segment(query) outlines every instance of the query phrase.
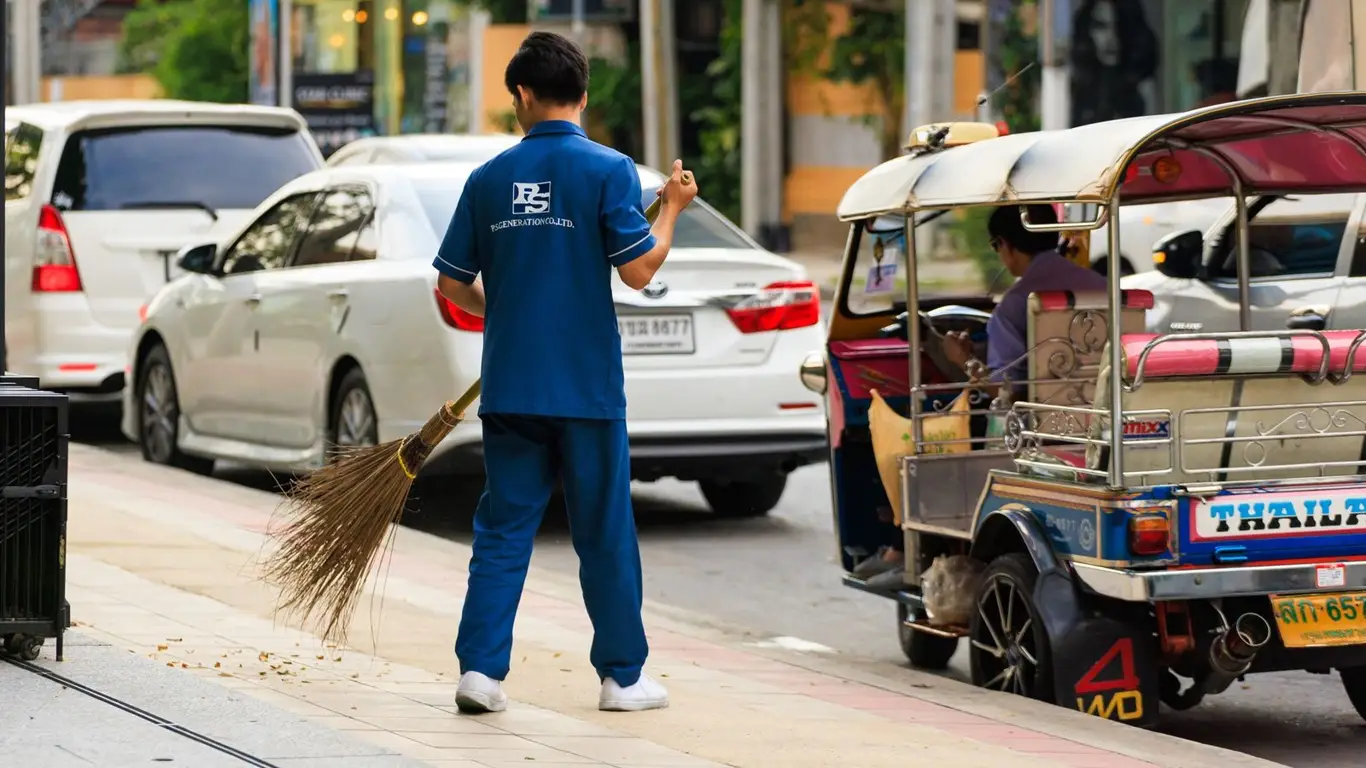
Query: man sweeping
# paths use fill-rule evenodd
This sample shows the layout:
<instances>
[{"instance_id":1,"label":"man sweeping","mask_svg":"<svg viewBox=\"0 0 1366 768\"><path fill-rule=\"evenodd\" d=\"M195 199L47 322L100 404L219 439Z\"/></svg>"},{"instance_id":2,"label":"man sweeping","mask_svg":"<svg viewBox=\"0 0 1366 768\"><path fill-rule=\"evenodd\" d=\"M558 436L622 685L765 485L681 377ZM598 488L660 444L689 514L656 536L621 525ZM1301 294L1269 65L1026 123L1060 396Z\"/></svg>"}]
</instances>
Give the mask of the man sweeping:
<instances>
[{"instance_id":1,"label":"man sweeping","mask_svg":"<svg viewBox=\"0 0 1366 768\"><path fill-rule=\"evenodd\" d=\"M588 62L576 43L553 33L537 32L527 37L506 68L505 79L525 139L475 171L467 182L435 261L441 294L466 311L485 318L481 410L487 484L474 517L473 554L456 649L462 675L455 702L466 713L501 711L508 705L501 684L509 671L514 619L543 511L558 480L562 482L585 604L595 631L589 657L601 680L600 710L637 711L668 706L667 689L641 671L649 653L642 621L641 565L631 502L623 368L611 279L614 267L625 285L638 290L650 282L669 252L678 215L695 198L697 188L678 160L660 191L661 211L652 227L645 217L638 171L632 159L587 139L579 123L587 101Z\"/></svg>"}]
</instances>

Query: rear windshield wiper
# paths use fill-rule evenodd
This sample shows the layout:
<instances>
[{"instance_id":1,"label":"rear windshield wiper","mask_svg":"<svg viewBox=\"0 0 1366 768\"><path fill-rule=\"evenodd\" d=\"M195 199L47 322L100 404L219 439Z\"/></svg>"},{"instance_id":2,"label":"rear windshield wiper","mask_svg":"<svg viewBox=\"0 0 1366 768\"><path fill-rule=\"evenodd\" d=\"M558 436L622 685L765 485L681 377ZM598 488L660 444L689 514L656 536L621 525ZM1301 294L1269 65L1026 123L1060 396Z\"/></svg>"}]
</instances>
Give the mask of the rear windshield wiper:
<instances>
[{"instance_id":1,"label":"rear windshield wiper","mask_svg":"<svg viewBox=\"0 0 1366 768\"><path fill-rule=\"evenodd\" d=\"M138 201L121 204L119 209L195 209L204 211L216 222L219 218L218 213L211 207L205 203L194 201Z\"/></svg>"}]
</instances>

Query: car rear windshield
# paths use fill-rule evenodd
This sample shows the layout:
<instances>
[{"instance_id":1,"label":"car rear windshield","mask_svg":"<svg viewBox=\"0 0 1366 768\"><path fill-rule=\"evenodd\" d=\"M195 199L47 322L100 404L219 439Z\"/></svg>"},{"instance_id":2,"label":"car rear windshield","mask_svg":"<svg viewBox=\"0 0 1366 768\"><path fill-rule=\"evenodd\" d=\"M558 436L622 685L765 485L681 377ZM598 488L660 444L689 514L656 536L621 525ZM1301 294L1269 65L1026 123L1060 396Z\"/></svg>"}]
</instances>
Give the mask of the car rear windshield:
<instances>
[{"instance_id":1,"label":"car rear windshield","mask_svg":"<svg viewBox=\"0 0 1366 768\"><path fill-rule=\"evenodd\" d=\"M253 209L284 184L319 167L320 163L304 135L297 130L215 126L156 126L82 131L72 135L65 145L53 193L53 204L64 211L102 211L169 208Z\"/></svg>"},{"instance_id":2,"label":"car rear windshield","mask_svg":"<svg viewBox=\"0 0 1366 768\"><path fill-rule=\"evenodd\" d=\"M696 249L751 249L756 247L719 213L698 199L683 212L676 225L672 247ZM645 187L642 203L647 208L657 197L655 187Z\"/></svg>"},{"instance_id":3,"label":"car rear windshield","mask_svg":"<svg viewBox=\"0 0 1366 768\"><path fill-rule=\"evenodd\" d=\"M677 222L672 247L677 248L710 249L752 249L756 246L737 230L715 210L698 201L685 210ZM414 185L431 224L438 237L443 237L453 214L465 179L446 178L442 180L415 180ZM645 191L643 203L647 207L655 198L654 187Z\"/></svg>"},{"instance_id":4,"label":"car rear windshield","mask_svg":"<svg viewBox=\"0 0 1366 768\"><path fill-rule=\"evenodd\" d=\"M411 182L432 228L438 240L444 237L456 207L467 177L449 177L440 179L416 179Z\"/></svg>"}]
</instances>

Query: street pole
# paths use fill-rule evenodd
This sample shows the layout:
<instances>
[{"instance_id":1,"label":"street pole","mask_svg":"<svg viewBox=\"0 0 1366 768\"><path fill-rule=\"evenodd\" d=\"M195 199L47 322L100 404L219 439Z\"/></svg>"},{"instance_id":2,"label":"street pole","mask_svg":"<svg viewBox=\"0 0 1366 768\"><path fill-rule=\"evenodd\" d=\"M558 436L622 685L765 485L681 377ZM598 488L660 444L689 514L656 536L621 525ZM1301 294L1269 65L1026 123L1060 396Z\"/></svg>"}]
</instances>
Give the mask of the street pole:
<instances>
[{"instance_id":1,"label":"street pole","mask_svg":"<svg viewBox=\"0 0 1366 768\"><path fill-rule=\"evenodd\" d=\"M758 237L761 217L763 172L763 108L762 101L763 77L762 60L764 47L762 34L763 0L742 0L742 59L741 66L742 88L740 153L741 157L741 227L752 237Z\"/></svg>"},{"instance_id":2,"label":"street pole","mask_svg":"<svg viewBox=\"0 0 1366 768\"><path fill-rule=\"evenodd\" d=\"M660 151L662 163L667 165L680 157L679 114L674 0L656 0L658 6L656 19L659 38L657 50L660 59L657 71L659 80L658 91L660 95Z\"/></svg>"},{"instance_id":3,"label":"street pole","mask_svg":"<svg viewBox=\"0 0 1366 768\"><path fill-rule=\"evenodd\" d=\"M660 136L661 114L661 98L659 79L658 25L660 14L657 0L640 0L640 24L641 58L644 153L645 164L661 171L667 171L664 165Z\"/></svg>"},{"instance_id":4,"label":"street pole","mask_svg":"<svg viewBox=\"0 0 1366 768\"><path fill-rule=\"evenodd\" d=\"M783 192L785 188L784 162L786 138L783 116L784 96L783 2L779 0L765 0L763 22L765 49L765 65L762 89L765 99L763 182L761 188L768 191L764 196L761 226L767 228L770 238L762 244L773 250L785 250L790 247L783 234Z\"/></svg>"},{"instance_id":5,"label":"street pole","mask_svg":"<svg viewBox=\"0 0 1366 768\"><path fill-rule=\"evenodd\" d=\"M276 60L278 64L277 87L277 100L280 106L294 107L292 84L293 67L292 50L292 0L279 0L278 40Z\"/></svg>"},{"instance_id":6,"label":"street pole","mask_svg":"<svg viewBox=\"0 0 1366 768\"><path fill-rule=\"evenodd\" d=\"M41 101L41 17L38 0L8 0L11 4L11 21L14 27L7 32L13 46L13 103L18 104L35 103Z\"/></svg>"},{"instance_id":7,"label":"street pole","mask_svg":"<svg viewBox=\"0 0 1366 768\"><path fill-rule=\"evenodd\" d=\"M1041 86L1041 126L1043 130L1060 130L1070 126L1070 87L1068 66L1058 39L1061 21L1066 17L1068 0L1040 0L1040 11L1039 38L1042 63Z\"/></svg>"},{"instance_id":8,"label":"street pole","mask_svg":"<svg viewBox=\"0 0 1366 768\"><path fill-rule=\"evenodd\" d=\"M573 0L572 5L572 15L571 28L572 34L577 41L582 43L584 31L584 0Z\"/></svg>"}]
</instances>

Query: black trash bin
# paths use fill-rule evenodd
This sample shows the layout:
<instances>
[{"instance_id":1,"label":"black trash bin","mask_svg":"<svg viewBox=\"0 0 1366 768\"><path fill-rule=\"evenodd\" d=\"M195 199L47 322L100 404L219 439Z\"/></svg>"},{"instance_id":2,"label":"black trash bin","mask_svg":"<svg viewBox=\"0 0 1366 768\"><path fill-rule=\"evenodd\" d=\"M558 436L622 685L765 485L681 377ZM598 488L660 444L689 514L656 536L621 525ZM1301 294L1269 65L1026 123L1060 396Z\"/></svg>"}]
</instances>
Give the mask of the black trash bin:
<instances>
[{"instance_id":1,"label":"black trash bin","mask_svg":"<svg viewBox=\"0 0 1366 768\"><path fill-rule=\"evenodd\" d=\"M65 554L67 515L68 398L63 394L38 390L36 378L8 376L0 378L0 642L4 653L28 660L36 658L45 638L55 638L57 659L62 660L62 634L69 625L69 607L65 595Z\"/></svg>"}]
</instances>

